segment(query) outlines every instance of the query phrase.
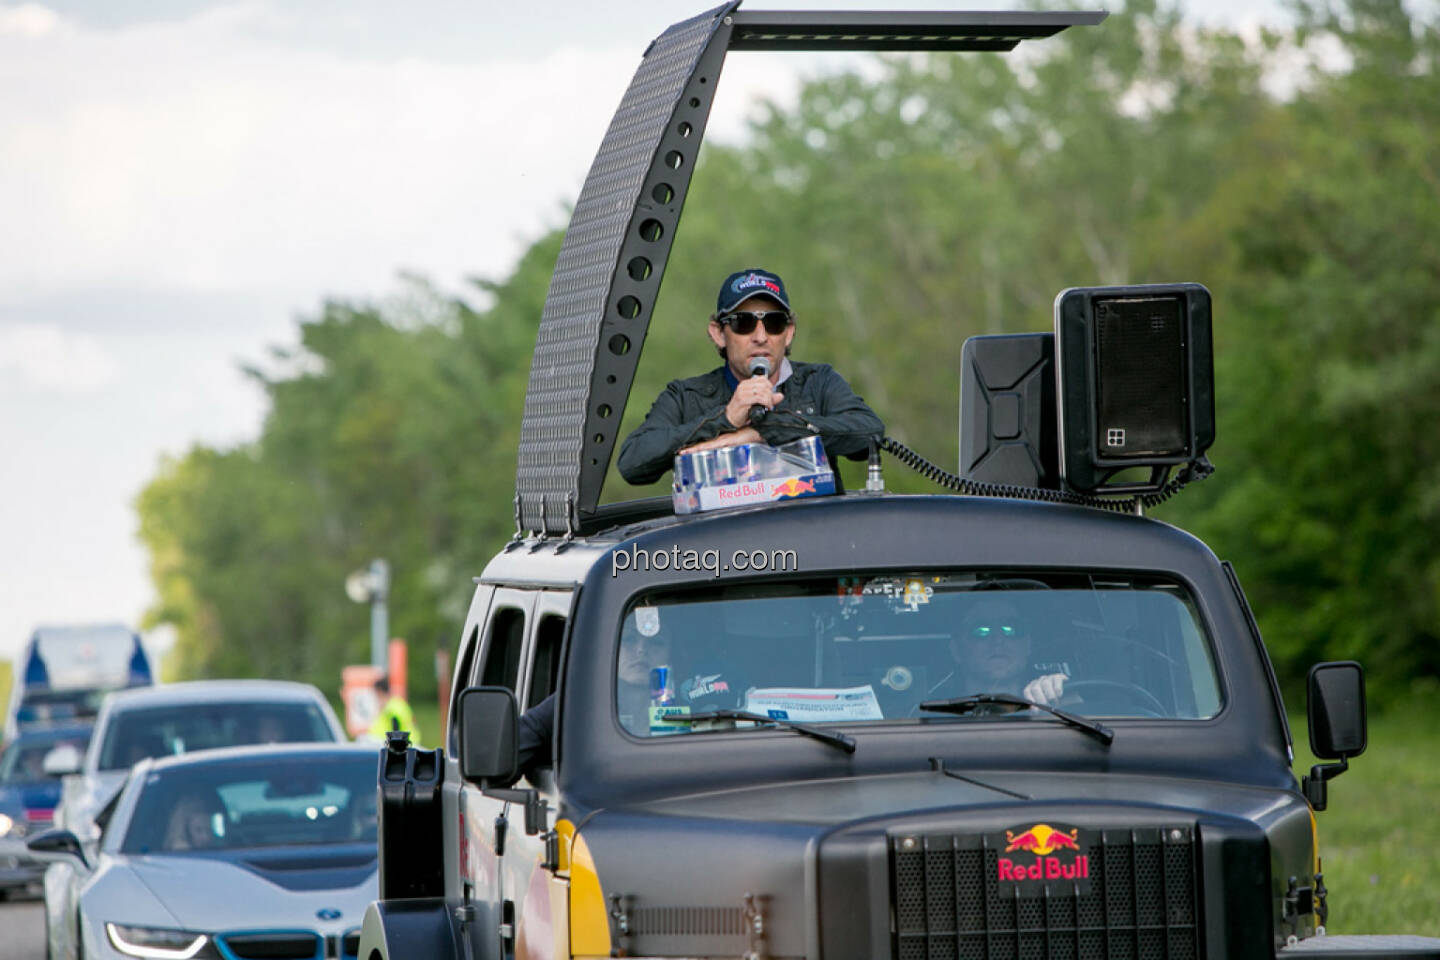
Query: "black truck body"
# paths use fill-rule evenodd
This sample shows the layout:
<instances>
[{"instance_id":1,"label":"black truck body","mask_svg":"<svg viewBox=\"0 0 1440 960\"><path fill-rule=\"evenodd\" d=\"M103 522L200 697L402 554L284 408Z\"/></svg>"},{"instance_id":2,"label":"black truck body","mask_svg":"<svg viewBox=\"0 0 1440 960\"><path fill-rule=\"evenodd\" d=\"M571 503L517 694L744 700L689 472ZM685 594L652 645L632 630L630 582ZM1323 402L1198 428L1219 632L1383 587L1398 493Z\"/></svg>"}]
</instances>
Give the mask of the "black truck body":
<instances>
[{"instance_id":1,"label":"black truck body","mask_svg":"<svg viewBox=\"0 0 1440 960\"><path fill-rule=\"evenodd\" d=\"M409 839L386 848L382 877L414 879L421 845L444 856L422 899L383 899L366 919L365 945L385 960L410 954L385 948L390 911L421 911L462 957L525 956L1022 957L1266 957L1305 953L1318 942L1375 955L1376 942L1315 936L1321 902L1314 815L1290 768L1290 737L1266 656L1232 576L1201 541L1156 520L1072 506L969 497L852 495L642 523L578 541L519 541L486 568L466 627L453 688L505 686L525 710L555 692L558 705L555 763L506 796L465 782L456 761L466 729L457 693L446 756L425 781L436 788L423 805L403 773L389 781L382 830ZM1142 578L1173 585L1190 599L1211 648L1220 692L1219 709L1207 719L1106 716L1115 739L1107 745L1049 717L908 717L843 725L856 747L850 754L779 727L721 730L667 737L636 736L618 718L615 679L623 619L646 597L725 593L783 581L898 576L967 569L997 572L1012 580ZM1078 829L1079 846L1055 874L1086 857L1084 884L1067 875L1029 888L997 874L1001 858L1031 867L1055 857L1003 852L1004 838L1039 823ZM787 572L634 570L632 557L684 556L690 551L794 553L796 570ZM527 837L520 814L531 785L545 806L537 835ZM412 830L424 810L433 814L429 831Z\"/></svg>"}]
</instances>

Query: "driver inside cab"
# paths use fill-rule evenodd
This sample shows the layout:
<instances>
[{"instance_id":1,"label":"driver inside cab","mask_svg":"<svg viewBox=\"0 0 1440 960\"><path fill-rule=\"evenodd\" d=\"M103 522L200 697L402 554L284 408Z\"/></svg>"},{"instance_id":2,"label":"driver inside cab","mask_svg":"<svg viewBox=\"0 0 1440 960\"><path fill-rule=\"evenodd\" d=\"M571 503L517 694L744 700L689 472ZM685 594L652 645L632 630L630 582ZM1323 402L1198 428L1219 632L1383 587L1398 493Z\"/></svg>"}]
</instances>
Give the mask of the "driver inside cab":
<instances>
[{"instance_id":1,"label":"driver inside cab","mask_svg":"<svg viewBox=\"0 0 1440 960\"><path fill-rule=\"evenodd\" d=\"M1067 675L1058 672L1037 674L1031 659L1032 645L1030 629L1020 608L1010 598L993 594L980 596L970 606L948 644L954 667L926 692L929 698L946 698L995 693L1019 695L1034 702L1054 705L1062 698Z\"/></svg>"}]
</instances>

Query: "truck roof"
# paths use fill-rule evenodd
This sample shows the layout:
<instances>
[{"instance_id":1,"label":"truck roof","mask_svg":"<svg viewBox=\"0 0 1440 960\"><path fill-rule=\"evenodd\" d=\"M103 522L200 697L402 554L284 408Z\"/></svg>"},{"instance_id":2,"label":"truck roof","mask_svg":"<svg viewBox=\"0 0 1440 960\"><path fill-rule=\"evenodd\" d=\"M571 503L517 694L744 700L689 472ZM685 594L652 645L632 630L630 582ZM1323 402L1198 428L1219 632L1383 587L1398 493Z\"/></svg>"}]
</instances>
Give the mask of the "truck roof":
<instances>
[{"instance_id":1,"label":"truck roof","mask_svg":"<svg viewBox=\"0 0 1440 960\"><path fill-rule=\"evenodd\" d=\"M1179 571L1197 564L1214 565L1214 556L1201 541L1182 530L1154 519L1064 504L982 497L856 493L646 520L578 539L516 540L488 564L479 582L531 585L575 585L594 577L610 578L616 561L603 562L615 551L719 551L723 559L738 550L794 550L798 574L886 567L909 569L967 566ZM750 576L748 571L730 571L728 576Z\"/></svg>"}]
</instances>

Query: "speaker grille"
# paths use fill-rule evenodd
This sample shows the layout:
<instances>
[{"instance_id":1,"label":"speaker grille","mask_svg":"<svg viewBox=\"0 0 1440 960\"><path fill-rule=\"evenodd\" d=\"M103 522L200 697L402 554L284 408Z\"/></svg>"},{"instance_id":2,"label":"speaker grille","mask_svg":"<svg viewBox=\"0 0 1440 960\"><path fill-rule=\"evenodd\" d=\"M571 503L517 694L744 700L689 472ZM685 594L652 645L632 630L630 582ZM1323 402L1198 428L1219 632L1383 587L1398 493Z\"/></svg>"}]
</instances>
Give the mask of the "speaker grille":
<instances>
[{"instance_id":1,"label":"speaker grille","mask_svg":"<svg viewBox=\"0 0 1440 960\"><path fill-rule=\"evenodd\" d=\"M1189 435L1183 301L1177 297L1146 297L1098 300L1095 307L1095 338L1097 382L1096 452L1103 458L1117 458L1186 455Z\"/></svg>"}]
</instances>

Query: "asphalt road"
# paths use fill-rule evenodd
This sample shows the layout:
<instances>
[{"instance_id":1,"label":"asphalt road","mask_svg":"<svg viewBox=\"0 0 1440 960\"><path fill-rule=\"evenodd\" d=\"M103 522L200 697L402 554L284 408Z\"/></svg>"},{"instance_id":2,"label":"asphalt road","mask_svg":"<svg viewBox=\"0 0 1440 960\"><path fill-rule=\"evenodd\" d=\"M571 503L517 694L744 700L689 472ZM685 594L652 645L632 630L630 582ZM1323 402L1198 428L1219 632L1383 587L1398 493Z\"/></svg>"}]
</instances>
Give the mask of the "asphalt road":
<instances>
[{"instance_id":1,"label":"asphalt road","mask_svg":"<svg viewBox=\"0 0 1440 960\"><path fill-rule=\"evenodd\" d=\"M44 960L45 946L43 901L37 898L18 901L0 902L0 960Z\"/></svg>"}]
</instances>

